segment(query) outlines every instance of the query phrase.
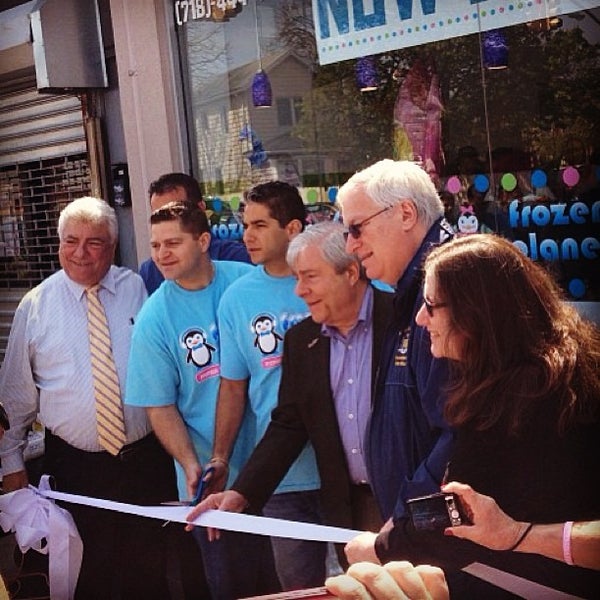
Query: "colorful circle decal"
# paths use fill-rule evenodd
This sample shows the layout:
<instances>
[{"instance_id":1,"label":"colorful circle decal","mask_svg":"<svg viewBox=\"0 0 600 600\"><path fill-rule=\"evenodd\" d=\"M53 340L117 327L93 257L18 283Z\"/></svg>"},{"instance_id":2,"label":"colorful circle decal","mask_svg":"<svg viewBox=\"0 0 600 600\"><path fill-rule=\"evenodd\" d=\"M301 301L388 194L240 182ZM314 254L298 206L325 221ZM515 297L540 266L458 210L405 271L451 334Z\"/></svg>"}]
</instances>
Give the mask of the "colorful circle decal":
<instances>
[{"instance_id":1,"label":"colorful circle decal","mask_svg":"<svg viewBox=\"0 0 600 600\"><path fill-rule=\"evenodd\" d=\"M563 181L566 185L570 187L574 187L579 181L580 177L579 173L577 169L569 165L563 172L562 177Z\"/></svg>"},{"instance_id":2,"label":"colorful circle decal","mask_svg":"<svg viewBox=\"0 0 600 600\"><path fill-rule=\"evenodd\" d=\"M489 188L489 180L487 176L480 174L475 176L474 181L474 185L476 190L481 193L486 193Z\"/></svg>"},{"instance_id":3,"label":"colorful circle decal","mask_svg":"<svg viewBox=\"0 0 600 600\"><path fill-rule=\"evenodd\" d=\"M506 173L501 177L500 183L503 189L508 192L512 192L517 186L517 180L514 174L510 173Z\"/></svg>"},{"instance_id":4,"label":"colorful circle decal","mask_svg":"<svg viewBox=\"0 0 600 600\"><path fill-rule=\"evenodd\" d=\"M569 282L568 287L569 293L575 298L580 298L584 296L586 289L585 283L579 278L574 278Z\"/></svg>"},{"instance_id":5,"label":"colorful circle decal","mask_svg":"<svg viewBox=\"0 0 600 600\"><path fill-rule=\"evenodd\" d=\"M306 195L307 199L308 204L313 204L317 202L318 198L318 193L316 189L309 189Z\"/></svg>"},{"instance_id":6,"label":"colorful circle decal","mask_svg":"<svg viewBox=\"0 0 600 600\"><path fill-rule=\"evenodd\" d=\"M461 189L461 183L460 179L456 176L453 176L448 179L446 186L447 191L448 191L453 194L457 194Z\"/></svg>"},{"instance_id":7,"label":"colorful circle decal","mask_svg":"<svg viewBox=\"0 0 600 600\"><path fill-rule=\"evenodd\" d=\"M531 177L531 183L534 188L539 188L547 186L547 177L544 171L537 169L532 172Z\"/></svg>"}]
</instances>

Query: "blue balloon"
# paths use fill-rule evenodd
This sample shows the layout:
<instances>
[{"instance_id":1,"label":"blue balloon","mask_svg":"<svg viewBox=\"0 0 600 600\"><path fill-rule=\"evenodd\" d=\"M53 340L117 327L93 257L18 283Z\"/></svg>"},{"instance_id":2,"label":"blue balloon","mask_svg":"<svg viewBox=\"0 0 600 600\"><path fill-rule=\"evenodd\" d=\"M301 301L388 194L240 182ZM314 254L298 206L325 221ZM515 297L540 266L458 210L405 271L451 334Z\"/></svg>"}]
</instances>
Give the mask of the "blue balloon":
<instances>
[{"instance_id":1,"label":"blue balloon","mask_svg":"<svg viewBox=\"0 0 600 600\"><path fill-rule=\"evenodd\" d=\"M327 192L328 198L331 203L335 203L337 197L338 189L337 187L330 187Z\"/></svg>"},{"instance_id":2,"label":"blue balloon","mask_svg":"<svg viewBox=\"0 0 600 600\"><path fill-rule=\"evenodd\" d=\"M212 204L213 210L219 214L222 210L222 203L221 199L217 198L214 198Z\"/></svg>"}]
</instances>

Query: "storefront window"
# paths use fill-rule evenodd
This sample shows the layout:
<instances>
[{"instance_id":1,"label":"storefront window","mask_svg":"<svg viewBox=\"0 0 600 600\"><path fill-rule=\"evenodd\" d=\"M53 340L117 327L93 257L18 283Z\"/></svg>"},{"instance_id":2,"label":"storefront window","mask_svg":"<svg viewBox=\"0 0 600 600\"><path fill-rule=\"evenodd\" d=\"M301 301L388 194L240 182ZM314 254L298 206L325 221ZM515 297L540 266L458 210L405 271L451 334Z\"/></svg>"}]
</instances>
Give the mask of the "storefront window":
<instances>
[{"instance_id":1,"label":"storefront window","mask_svg":"<svg viewBox=\"0 0 600 600\"><path fill-rule=\"evenodd\" d=\"M418 161L431 175L447 207L447 215L460 234L490 230L508 236L534 260L543 260L557 275L572 300L600 300L599 265L600 181L600 2L560 2L562 13L548 0L505 2L498 0L436 2L432 0L387 2L248 0L244 2L217 2L209 16L208 2L175 2L175 14L181 43L196 175L212 202L221 235L240 235L235 216L243 190L255 183L276 178L298 185L313 214L331 215L338 187L354 172L384 157ZM253 80L260 69L267 75L271 90L271 107L255 107L253 99ZM196 13L183 16L182 5L196 5Z\"/></svg>"}]
</instances>

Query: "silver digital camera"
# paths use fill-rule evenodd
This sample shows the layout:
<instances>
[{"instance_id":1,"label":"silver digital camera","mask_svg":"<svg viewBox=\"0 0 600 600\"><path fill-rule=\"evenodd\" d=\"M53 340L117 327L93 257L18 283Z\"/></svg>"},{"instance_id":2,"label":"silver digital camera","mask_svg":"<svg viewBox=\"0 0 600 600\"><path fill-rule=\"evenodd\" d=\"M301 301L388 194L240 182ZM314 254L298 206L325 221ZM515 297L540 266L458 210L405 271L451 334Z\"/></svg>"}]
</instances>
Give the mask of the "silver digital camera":
<instances>
[{"instance_id":1,"label":"silver digital camera","mask_svg":"<svg viewBox=\"0 0 600 600\"><path fill-rule=\"evenodd\" d=\"M460 503L460 499L454 493L445 493L442 492L410 499L406 502L415 530L426 531L442 530L448 527L461 525L470 523L465 514Z\"/></svg>"}]
</instances>

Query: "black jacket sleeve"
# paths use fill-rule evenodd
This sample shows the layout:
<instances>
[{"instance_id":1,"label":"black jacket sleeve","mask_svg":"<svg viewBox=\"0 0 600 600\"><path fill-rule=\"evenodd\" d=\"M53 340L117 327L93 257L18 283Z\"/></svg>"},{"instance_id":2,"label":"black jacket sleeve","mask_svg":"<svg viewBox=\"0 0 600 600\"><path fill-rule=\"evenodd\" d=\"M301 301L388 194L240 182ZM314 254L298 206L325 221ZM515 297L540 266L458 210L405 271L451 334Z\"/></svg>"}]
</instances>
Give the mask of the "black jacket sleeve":
<instances>
[{"instance_id":1,"label":"black jacket sleeve","mask_svg":"<svg viewBox=\"0 0 600 600\"><path fill-rule=\"evenodd\" d=\"M297 409L294 377L296 369L290 366L293 361L289 347L288 332L284 341L282 372L277 405L271 414L271 421L264 435L239 474L232 487L249 501L249 512L259 512L275 490L308 441L308 434L302 418Z\"/></svg>"}]
</instances>

